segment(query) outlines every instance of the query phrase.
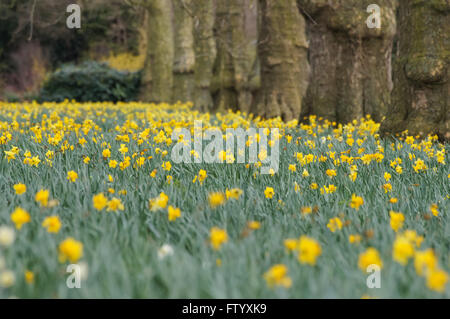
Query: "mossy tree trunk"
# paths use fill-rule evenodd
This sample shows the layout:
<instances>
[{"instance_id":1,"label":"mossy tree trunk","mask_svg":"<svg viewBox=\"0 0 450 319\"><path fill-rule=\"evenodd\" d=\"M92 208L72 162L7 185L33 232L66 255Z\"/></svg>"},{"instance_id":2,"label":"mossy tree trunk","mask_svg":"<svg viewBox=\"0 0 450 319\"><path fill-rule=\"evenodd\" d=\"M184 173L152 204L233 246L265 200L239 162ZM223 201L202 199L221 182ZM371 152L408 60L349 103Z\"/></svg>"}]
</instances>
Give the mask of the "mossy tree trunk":
<instances>
[{"instance_id":1,"label":"mossy tree trunk","mask_svg":"<svg viewBox=\"0 0 450 319\"><path fill-rule=\"evenodd\" d=\"M176 101L188 102L193 100L194 80L194 75L195 57L194 46L192 0L173 0L174 18L174 48L175 50L173 72L173 100Z\"/></svg>"},{"instance_id":2,"label":"mossy tree trunk","mask_svg":"<svg viewBox=\"0 0 450 319\"><path fill-rule=\"evenodd\" d=\"M260 60L258 54L258 35L260 24L259 4L259 0L247 0L246 22L253 33L249 34L249 38L251 45L249 45L249 53L251 65L249 77L249 81L248 86L251 93L251 99L250 110L251 112L254 102L255 98L261 86L261 79Z\"/></svg>"},{"instance_id":3,"label":"mossy tree trunk","mask_svg":"<svg viewBox=\"0 0 450 319\"><path fill-rule=\"evenodd\" d=\"M193 0L192 2L194 25L195 60L194 73L194 104L195 108L203 112L210 111L214 107L211 91L211 85L213 74L213 67L216 56L216 45L214 37L214 25L215 21L214 6L214 1L208 0Z\"/></svg>"},{"instance_id":4,"label":"mossy tree trunk","mask_svg":"<svg viewBox=\"0 0 450 319\"><path fill-rule=\"evenodd\" d=\"M251 93L249 89L249 75L252 67L249 54L248 46L249 44L246 36L245 23L245 13L244 6L245 0L218 0L216 11L216 33L217 55L214 67L213 89L215 106L217 112L224 112L228 109L237 110L248 112L250 108L251 98Z\"/></svg>"},{"instance_id":5,"label":"mossy tree trunk","mask_svg":"<svg viewBox=\"0 0 450 319\"><path fill-rule=\"evenodd\" d=\"M145 101L156 102L170 102L172 97L173 83L174 40L173 39L172 12L171 1L165 0L145 0L145 6L148 12L148 51L144 69L142 85L141 86L141 99Z\"/></svg>"},{"instance_id":6,"label":"mossy tree trunk","mask_svg":"<svg viewBox=\"0 0 450 319\"><path fill-rule=\"evenodd\" d=\"M307 58L307 44L305 32L305 21L298 9L295 0L259 0L260 21L258 48L261 72L261 87L257 93L252 108L252 112L260 116L267 118L280 116L284 120L298 119L302 108L302 101L306 92L309 69Z\"/></svg>"},{"instance_id":7,"label":"mossy tree trunk","mask_svg":"<svg viewBox=\"0 0 450 319\"><path fill-rule=\"evenodd\" d=\"M333 0L329 1L317 0L298 0L298 6L307 19L307 32L310 43L309 60L312 70L304 108L302 115L313 114L335 121L346 123L369 114L377 121L381 121L387 110L390 100L390 93L392 89L391 70L391 59L392 45L396 30L396 22L395 13L397 5L397 0L380 0L376 2L381 10L381 28L369 28L366 22L370 14L366 10L373 0Z\"/></svg>"},{"instance_id":8,"label":"mossy tree trunk","mask_svg":"<svg viewBox=\"0 0 450 319\"><path fill-rule=\"evenodd\" d=\"M399 13L399 40L395 66L394 88L392 100L392 106L387 118L382 124L381 131L387 133L397 133L407 130L409 135L417 135L438 134L441 139L450 140L450 25L450 0L415 0L413 1L401 1Z\"/></svg>"}]
</instances>

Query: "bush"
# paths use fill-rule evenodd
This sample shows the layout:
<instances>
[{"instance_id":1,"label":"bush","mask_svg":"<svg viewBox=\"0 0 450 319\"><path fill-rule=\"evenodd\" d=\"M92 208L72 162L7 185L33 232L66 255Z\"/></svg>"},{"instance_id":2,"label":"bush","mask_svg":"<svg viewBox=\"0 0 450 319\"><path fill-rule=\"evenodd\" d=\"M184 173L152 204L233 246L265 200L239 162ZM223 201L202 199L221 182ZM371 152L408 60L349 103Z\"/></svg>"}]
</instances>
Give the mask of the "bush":
<instances>
[{"instance_id":1,"label":"bush","mask_svg":"<svg viewBox=\"0 0 450 319\"><path fill-rule=\"evenodd\" d=\"M140 79L140 72L133 73L114 70L105 64L92 61L88 61L78 65L66 65L52 74L45 82L37 100L40 102L49 101L61 102L67 99L82 102L111 101L111 102L135 100L139 91Z\"/></svg>"}]
</instances>

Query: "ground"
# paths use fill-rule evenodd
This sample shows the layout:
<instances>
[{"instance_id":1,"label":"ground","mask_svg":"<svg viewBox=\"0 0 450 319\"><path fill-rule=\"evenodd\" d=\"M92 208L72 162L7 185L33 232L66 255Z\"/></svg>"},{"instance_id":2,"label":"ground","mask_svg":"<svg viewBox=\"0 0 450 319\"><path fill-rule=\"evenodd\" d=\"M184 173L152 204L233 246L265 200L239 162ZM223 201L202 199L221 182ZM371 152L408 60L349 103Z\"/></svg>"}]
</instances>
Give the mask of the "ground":
<instances>
[{"instance_id":1,"label":"ground","mask_svg":"<svg viewBox=\"0 0 450 319\"><path fill-rule=\"evenodd\" d=\"M393 140L382 140L378 135L379 125L368 118L344 126L311 117L303 124L273 120L266 121L239 113L213 115L197 113L190 104L89 103L83 104L67 101L60 104L49 103L41 105L34 103L10 104L0 102L0 234L0 297L89 298L357 298L365 297L394 298L449 298L450 241L448 144L442 145L433 136L421 141L404 134ZM262 174L258 162L237 164L232 155L225 156L229 163L174 163L171 150L177 142L171 138L174 127L193 128L194 120L202 120L204 128L250 127L279 128L280 163L278 173ZM70 264L80 265L80 289L67 287L78 282L66 268ZM366 273L368 265L378 265L380 269L380 288L369 288L366 281L377 284L376 273Z\"/></svg>"}]
</instances>

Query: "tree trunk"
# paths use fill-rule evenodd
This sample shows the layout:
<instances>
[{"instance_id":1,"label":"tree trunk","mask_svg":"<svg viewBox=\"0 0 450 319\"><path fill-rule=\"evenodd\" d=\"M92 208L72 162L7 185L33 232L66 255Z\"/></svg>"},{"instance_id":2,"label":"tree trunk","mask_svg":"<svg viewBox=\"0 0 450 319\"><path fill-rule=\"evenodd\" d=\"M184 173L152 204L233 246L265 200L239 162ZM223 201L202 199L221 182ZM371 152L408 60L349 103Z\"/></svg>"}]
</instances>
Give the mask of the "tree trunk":
<instances>
[{"instance_id":1,"label":"tree trunk","mask_svg":"<svg viewBox=\"0 0 450 319\"><path fill-rule=\"evenodd\" d=\"M251 94L248 86L251 63L249 55L248 40L246 36L245 23L245 19L244 0L218 0L216 12L216 29L217 55L214 70L214 83L213 87L216 111L220 112L224 112L228 109L237 110L248 112L250 108L251 98Z\"/></svg>"},{"instance_id":2,"label":"tree trunk","mask_svg":"<svg viewBox=\"0 0 450 319\"><path fill-rule=\"evenodd\" d=\"M176 101L188 102L193 100L194 78L195 55L194 50L194 45L192 9L192 0L173 0L175 21L174 36L174 45L175 51L173 71L174 75L173 82L173 100Z\"/></svg>"},{"instance_id":3,"label":"tree trunk","mask_svg":"<svg viewBox=\"0 0 450 319\"><path fill-rule=\"evenodd\" d=\"M213 30L215 21L214 8L214 3L210 0L193 0L192 2L194 15L194 29L195 55L194 78L194 104L195 108L203 112L210 111L213 107L213 101L210 90L213 74L213 67L216 56L216 47Z\"/></svg>"},{"instance_id":4,"label":"tree trunk","mask_svg":"<svg viewBox=\"0 0 450 319\"><path fill-rule=\"evenodd\" d=\"M309 60L312 68L312 72L305 102L307 106L303 110L302 115L313 114L335 121L346 123L369 114L377 121L381 121L387 110L390 100L390 93L392 89L391 70L391 60L392 44L396 29L395 11L397 4L397 0L380 0L376 2L381 9L381 28L369 28L366 22L370 14L366 10L373 0L334 0L330 1L316 0L298 0L299 8L307 18L307 31L310 42Z\"/></svg>"},{"instance_id":5,"label":"tree trunk","mask_svg":"<svg viewBox=\"0 0 450 319\"><path fill-rule=\"evenodd\" d=\"M259 0L260 22L258 48L261 69L261 87L256 96L252 111L257 115L267 118L280 116L284 120L298 119L302 108L302 103L307 87L309 68L307 57L307 44L305 32L305 21L298 9L295 0Z\"/></svg>"},{"instance_id":6,"label":"tree trunk","mask_svg":"<svg viewBox=\"0 0 450 319\"><path fill-rule=\"evenodd\" d=\"M408 129L408 135L418 135L437 134L442 139L450 140L450 40L450 0L423 0L421 1L401 1L399 13L399 41L396 56L393 101L392 106L387 118L382 124L381 131L387 133L398 133Z\"/></svg>"},{"instance_id":7,"label":"tree trunk","mask_svg":"<svg viewBox=\"0 0 450 319\"><path fill-rule=\"evenodd\" d=\"M170 102L171 100L173 85L173 73L174 45L171 12L171 1L163 0L146 0L145 4L148 14L148 52L144 68L143 79L141 89L141 97L143 101L158 102Z\"/></svg>"}]
</instances>

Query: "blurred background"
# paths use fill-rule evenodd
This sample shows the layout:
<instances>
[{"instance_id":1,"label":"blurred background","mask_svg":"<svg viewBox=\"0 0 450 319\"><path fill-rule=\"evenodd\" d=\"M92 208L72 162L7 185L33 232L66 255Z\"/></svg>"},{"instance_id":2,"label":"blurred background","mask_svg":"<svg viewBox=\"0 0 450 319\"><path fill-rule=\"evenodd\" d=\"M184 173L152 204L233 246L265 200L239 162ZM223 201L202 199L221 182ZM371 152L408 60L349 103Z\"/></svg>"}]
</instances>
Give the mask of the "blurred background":
<instances>
[{"instance_id":1,"label":"blurred background","mask_svg":"<svg viewBox=\"0 0 450 319\"><path fill-rule=\"evenodd\" d=\"M247 112L266 118L279 117L286 121L305 119L311 115L344 124L367 115L380 124L382 133L398 133L407 130L414 135L438 134L439 138L450 139L450 67L450 0L408 1L386 0L80 0L0 0L0 100L15 101L61 101L74 99L78 101L96 101L191 102L199 111L222 112L229 110ZM81 29L69 29L66 25L68 5L74 3L81 7Z\"/></svg>"},{"instance_id":2,"label":"blurred background","mask_svg":"<svg viewBox=\"0 0 450 319\"><path fill-rule=\"evenodd\" d=\"M150 53L148 47L150 1L102 0L86 0L82 1L64 0L0 0L0 99L13 100L47 99L60 101L66 98L81 98L85 100L103 100L108 97L114 100L124 100L139 99L139 87L145 63ZM84 91L83 96L78 96L76 92L66 92L77 88L66 88L61 78L58 83L60 93L52 96L43 96L42 88L55 71L65 70L67 76L77 71L78 81L84 81L83 71L91 71L96 68L114 82L121 80L121 74L113 71L131 73L125 78L132 81L131 86L126 88L125 92L104 96ZM245 22L246 50L252 51L253 59L256 54L256 0L241 1ZM66 25L66 20L70 14L66 12L67 6L75 2L81 6L81 29L69 29ZM180 10L187 10L180 15L189 15L183 19L193 20L191 8L187 8L188 1L174 1L184 8L178 7L176 13L170 0L162 2L168 9L173 29L175 25L175 13L180 14ZM187 50L192 50L188 68L192 68L193 60L193 29L184 41L191 41ZM89 81L85 88L95 90L97 86ZM173 37L174 30L166 30L164 36ZM163 16L156 9L155 15ZM170 56L173 52L162 52Z\"/></svg>"},{"instance_id":3,"label":"blurred background","mask_svg":"<svg viewBox=\"0 0 450 319\"><path fill-rule=\"evenodd\" d=\"M37 97L44 82L56 70L67 64L79 64L83 62L105 62L113 69L123 71L136 72L141 70L144 64L146 48L145 24L146 12L128 4L121 0L109 0L77 1L82 8L81 12L82 29L69 29L66 25L66 20L69 15L66 11L67 6L75 1L69 0L22 0L18 1L0 0L0 69L1 79L0 86L3 99Z\"/></svg>"}]
</instances>

